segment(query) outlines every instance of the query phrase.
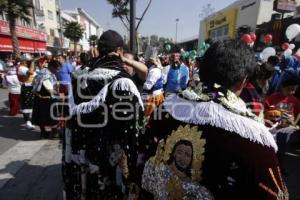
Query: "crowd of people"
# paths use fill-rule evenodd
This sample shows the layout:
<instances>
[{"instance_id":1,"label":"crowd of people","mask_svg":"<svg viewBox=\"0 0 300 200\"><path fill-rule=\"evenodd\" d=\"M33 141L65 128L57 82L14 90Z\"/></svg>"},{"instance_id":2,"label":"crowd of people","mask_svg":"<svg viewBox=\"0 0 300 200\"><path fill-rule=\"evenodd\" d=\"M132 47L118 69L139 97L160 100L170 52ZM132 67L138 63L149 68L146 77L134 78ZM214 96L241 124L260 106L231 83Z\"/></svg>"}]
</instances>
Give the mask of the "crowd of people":
<instances>
[{"instance_id":1,"label":"crowd of people","mask_svg":"<svg viewBox=\"0 0 300 200\"><path fill-rule=\"evenodd\" d=\"M284 167L284 155L289 139L299 133L300 109L300 62L296 57L280 55L270 56L267 62L259 61L251 47L238 40L228 40L212 42L203 57L185 57L180 53L158 56L154 48L142 60L128 50L121 36L115 31L109 30L104 32L98 41L98 56L91 56L87 53L81 53L75 63L64 55L52 56L50 53L35 59L25 56L20 59L1 61L2 84L9 89L9 114L15 117L21 110L28 130L39 126L42 138L57 137L63 141L63 162L64 198L73 200L122 199L258 199L289 199L289 193L285 183L286 171Z\"/></svg>"}]
</instances>

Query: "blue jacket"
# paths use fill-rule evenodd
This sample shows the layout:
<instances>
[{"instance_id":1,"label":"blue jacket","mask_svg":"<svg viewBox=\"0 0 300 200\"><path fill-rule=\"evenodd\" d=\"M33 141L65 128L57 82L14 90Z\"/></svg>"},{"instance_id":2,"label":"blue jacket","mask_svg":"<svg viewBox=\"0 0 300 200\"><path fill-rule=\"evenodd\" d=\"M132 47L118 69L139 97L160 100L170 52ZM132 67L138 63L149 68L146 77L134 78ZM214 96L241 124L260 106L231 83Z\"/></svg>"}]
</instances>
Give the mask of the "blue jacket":
<instances>
[{"instance_id":1,"label":"blue jacket","mask_svg":"<svg viewBox=\"0 0 300 200\"><path fill-rule=\"evenodd\" d=\"M57 75L58 77L58 81L59 81L67 83L71 83L71 74L74 70L74 67L69 63L63 63Z\"/></svg>"},{"instance_id":2,"label":"blue jacket","mask_svg":"<svg viewBox=\"0 0 300 200\"><path fill-rule=\"evenodd\" d=\"M165 92L174 93L176 93L182 90L186 89L189 78L189 72L188 68L184 65L183 64L178 67L171 66L167 66L170 68L167 71L167 78L165 86Z\"/></svg>"}]
</instances>

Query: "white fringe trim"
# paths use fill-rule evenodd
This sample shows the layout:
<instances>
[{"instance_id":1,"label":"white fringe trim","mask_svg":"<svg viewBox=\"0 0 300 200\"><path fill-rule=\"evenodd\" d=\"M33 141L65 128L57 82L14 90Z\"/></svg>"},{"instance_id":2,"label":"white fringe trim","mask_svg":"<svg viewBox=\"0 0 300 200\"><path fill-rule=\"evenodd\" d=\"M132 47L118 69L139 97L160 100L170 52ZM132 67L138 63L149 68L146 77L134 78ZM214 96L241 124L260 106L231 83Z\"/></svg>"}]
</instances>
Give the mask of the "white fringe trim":
<instances>
[{"instance_id":1,"label":"white fringe trim","mask_svg":"<svg viewBox=\"0 0 300 200\"><path fill-rule=\"evenodd\" d=\"M78 114L85 114L90 113L97 109L100 105L104 103L107 96L108 88L110 84L108 83L109 84L105 85L102 89L91 101L82 103L73 107L72 110L71 114L73 115ZM139 103L143 110L144 110L143 103L138 90L133 81L127 78L119 78L112 83L112 89L113 91L120 90L128 91L138 98Z\"/></svg>"},{"instance_id":2,"label":"white fringe trim","mask_svg":"<svg viewBox=\"0 0 300 200\"><path fill-rule=\"evenodd\" d=\"M215 127L224 129L227 131L235 133L242 137L269 147L272 147L276 152L278 148L272 135L269 131L267 127L260 123L256 121L246 117L231 112L220 105L211 101L212 102L195 102L186 100L179 97L175 95L170 95L172 96L167 97L164 103L165 110L175 119L187 123L202 125L210 125Z\"/></svg>"},{"instance_id":3,"label":"white fringe trim","mask_svg":"<svg viewBox=\"0 0 300 200\"><path fill-rule=\"evenodd\" d=\"M138 90L136 86L132 80L127 78L120 78L116 80L115 80L112 86L113 91L118 90L123 90L131 92L132 94L138 98L138 101L143 110L144 110L143 102L141 98L140 92Z\"/></svg>"},{"instance_id":4,"label":"white fringe trim","mask_svg":"<svg viewBox=\"0 0 300 200\"><path fill-rule=\"evenodd\" d=\"M22 109L21 112L25 114L28 113L32 113L33 110L31 109Z\"/></svg>"},{"instance_id":5,"label":"white fringe trim","mask_svg":"<svg viewBox=\"0 0 300 200\"><path fill-rule=\"evenodd\" d=\"M73 77L78 78L92 80L104 80L111 79L116 76L116 75L120 73L120 71L112 69L102 68L97 68L91 71L87 71L90 69L88 67L81 70L77 70L74 72L73 73Z\"/></svg>"},{"instance_id":6,"label":"white fringe trim","mask_svg":"<svg viewBox=\"0 0 300 200\"><path fill-rule=\"evenodd\" d=\"M104 86L100 91L92 100L87 102L81 103L79 105L75 105L72 109L71 115L79 114L85 114L93 112L95 110L104 102L107 95L108 89L109 84L108 84Z\"/></svg>"}]
</instances>

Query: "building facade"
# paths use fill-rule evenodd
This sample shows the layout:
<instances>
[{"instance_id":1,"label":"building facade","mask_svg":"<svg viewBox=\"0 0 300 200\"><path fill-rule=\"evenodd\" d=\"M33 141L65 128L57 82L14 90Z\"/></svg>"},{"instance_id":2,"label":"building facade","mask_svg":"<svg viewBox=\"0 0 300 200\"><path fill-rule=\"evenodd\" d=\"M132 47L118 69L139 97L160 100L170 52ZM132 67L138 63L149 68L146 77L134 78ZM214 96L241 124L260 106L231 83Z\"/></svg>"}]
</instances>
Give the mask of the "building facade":
<instances>
[{"instance_id":1,"label":"building facade","mask_svg":"<svg viewBox=\"0 0 300 200\"><path fill-rule=\"evenodd\" d=\"M76 10L64 10L64 15L68 15L80 24L84 31L83 37L79 42L80 47L77 47L78 50L86 51L88 51L90 48L89 41L89 37L92 35L97 35L98 37L102 34L103 30L99 24L98 24L94 18L89 15L86 11L81 8L77 8ZM70 50L73 51L74 49L74 43L73 45L71 41L70 46ZM65 17L64 20L67 20Z\"/></svg>"},{"instance_id":2,"label":"building facade","mask_svg":"<svg viewBox=\"0 0 300 200\"><path fill-rule=\"evenodd\" d=\"M47 48L49 51L56 52L61 52L63 49L63 39L61 22L60 5L60 0L33 0L34 5L35 9L34 8L35 14L35 19L38 27L44 30L47 34Z\"/></svg>"},{"instance_id":3,"label":"building facade","mask_svg":"<svg viewBox=\"0 0 300 200\"><path fill-rule=\"evenodd\" d=\"M221 10L212 14L204 19L200 21L199 36L199 44L200 44L207 39L210 38L214 40L221 40L227 38L235 38L237 34L238 27L246 26L250 27L255 32L257 25L270 21L273 14L276 13L273 9L274 0L239 0Z\"/></svg>"},{"instance_id":4,"label":"building facade","mask_svg":"<svg viewBox=\"0 0 300 200\"><path fill-rule=\"evenodd\" d=\"M29 20L27 23L25 20L19 19L16 20L16 30L18 38L19 46L21 53L42 53L46 51L46 47L47 35L45 31L36 26L36 23L34 15L34 9L31 10L31 15L29 16ZM10 31L8 19L6 13L0 13L0 51L1 55L5 54L10 55L13 50L12 44L11 33Z\"/></svg>"}]
</instances>

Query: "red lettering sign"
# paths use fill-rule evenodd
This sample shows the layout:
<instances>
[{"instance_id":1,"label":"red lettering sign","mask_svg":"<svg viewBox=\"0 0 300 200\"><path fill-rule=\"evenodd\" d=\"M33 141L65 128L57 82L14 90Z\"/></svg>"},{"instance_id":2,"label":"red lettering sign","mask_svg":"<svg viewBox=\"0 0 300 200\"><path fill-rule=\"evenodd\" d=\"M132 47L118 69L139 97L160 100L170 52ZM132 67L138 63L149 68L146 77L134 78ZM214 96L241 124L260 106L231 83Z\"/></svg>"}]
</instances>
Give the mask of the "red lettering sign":
<instances>
[{"instance_id":1,"label":"red lettering sign","mask_svg":"<svg viewBox=\"0 0 300 200\"><path fill-rule=\"evenodd\" d=\"M21 26L17 26L16 28L17 34L18 37L31 39L34 40L46 41L47 39L47 34L44 32L38 30L25 27ZM6 21L0 20L0 34L8 35L12 34L10 32L9 23Z\"/></svg>"}]
</instances>

